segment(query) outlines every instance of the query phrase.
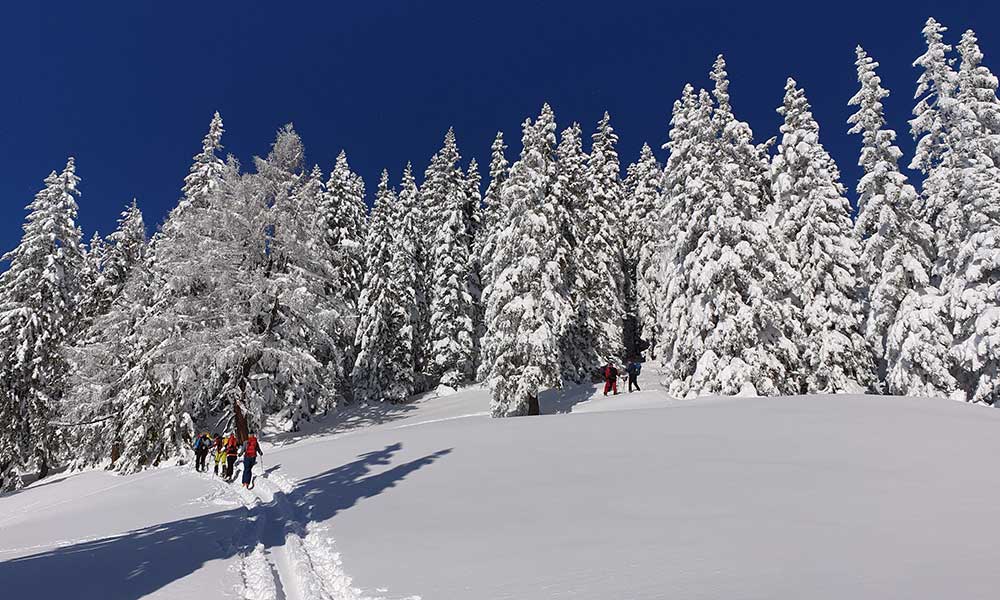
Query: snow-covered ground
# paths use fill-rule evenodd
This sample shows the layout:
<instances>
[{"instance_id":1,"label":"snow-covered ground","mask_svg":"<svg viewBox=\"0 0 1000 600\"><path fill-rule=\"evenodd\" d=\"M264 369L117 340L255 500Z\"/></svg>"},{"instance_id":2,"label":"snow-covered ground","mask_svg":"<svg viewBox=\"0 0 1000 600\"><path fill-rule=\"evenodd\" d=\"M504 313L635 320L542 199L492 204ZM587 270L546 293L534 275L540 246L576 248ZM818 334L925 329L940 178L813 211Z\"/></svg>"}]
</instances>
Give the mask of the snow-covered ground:
<instances>
[{"instance_id":1,"label":"snow-covered ground","mask_svg":"<svg viewBox=\"0 0 1000 600\"><path fill-rule=\"evenodd\" d=\"M153 470L125 478L98 471L52 477L0 499L0 598L167 598L340 599L344 598L503 599L715 598L806 599L996 599L1000 584L997 549L1000 538L1000 411L940 400L853 396L671 401L659 390L603 398L589 386L543 396L544 417L490 420L487 392L475 388L372 414L349 413L316 425L307 434L275 434L264 447L263 471L251 493L182 467Z\"/></svg>"}]
</instances>

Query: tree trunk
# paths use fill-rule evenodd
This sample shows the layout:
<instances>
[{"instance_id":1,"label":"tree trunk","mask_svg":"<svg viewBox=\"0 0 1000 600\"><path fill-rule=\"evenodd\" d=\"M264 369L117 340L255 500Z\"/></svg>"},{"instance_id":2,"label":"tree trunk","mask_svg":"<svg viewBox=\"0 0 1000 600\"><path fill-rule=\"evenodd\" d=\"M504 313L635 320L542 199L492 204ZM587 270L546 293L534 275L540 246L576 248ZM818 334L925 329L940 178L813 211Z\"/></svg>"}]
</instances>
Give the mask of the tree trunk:
<instances>
[{"instance_id":1,"label":"tree trunk","mask_svg":"<svg viewBox=\"0 0 1000 600\"><path fill-rule=\"evenodd\" d=\"M235 425L235 432L237 440L241 444L245 442L248 437L248 427L246 417L237 398L233 397L233 406Z\"/></svg>"},{"instance_id":2,"label":"tree trunk","mask_svg":"<svg viewBox=\"0 0 1000 600\"><path fill-rule=\"evenodd\" d=\"M539 401L537 395L530 395L528 399L528 416L535 416L540 415Z\"/></svg>"}]
</instances>

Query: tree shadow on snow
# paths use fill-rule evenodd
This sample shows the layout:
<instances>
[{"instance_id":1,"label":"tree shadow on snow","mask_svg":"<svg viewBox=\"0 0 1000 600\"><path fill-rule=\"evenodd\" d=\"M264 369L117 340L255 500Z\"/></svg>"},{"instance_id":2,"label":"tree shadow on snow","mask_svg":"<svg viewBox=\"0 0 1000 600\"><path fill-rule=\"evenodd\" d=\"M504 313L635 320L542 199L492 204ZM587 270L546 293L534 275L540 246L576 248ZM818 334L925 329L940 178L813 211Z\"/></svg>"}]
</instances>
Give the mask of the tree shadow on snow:
<instances>
[{"instance_id":1,"label":"tree shadow on snow","mask_svg":"<svg viewBox=\"0 0 1000 600\"><path fill-rule=\"evenodd\" d=\"M375 468L388 466L402 445L397 443L377 451L360 455L357 460L301 481L288 493L277 492L272 501L249 509L244 507L152 526L109 538L76 544L0 563L0 588L6 598L48 598L65 597L79 600L134 599L153 593L172 582L194 573L209 561L227 559L248 552L258 540L268 549L284 545L286 533L301 533L306 524L327 520L365 499L381 494L417 470L452 452L448 448L373 474ZM295 506L296 518L288 522L271 522L258 531L255 522L267 523L267 512L287 505Z\"/></svg>"},{"instance_id":2,"label":"tree shadow on snow","mask_svg":"<svg viewBox=\"0 0 1000 600\"><path fill-rule=\"evenodd\" d=\"M268 436L267 441L277 447L285 445L307 437L313 437L319 435L334 435L366 427L392 422L403 418L417 408L414 402L400 403L393 403L385 402L345 407L325 417L318 417L314 420L302 424L299 431L278 433Z\"/></svg>"},{"instance_id":3,"label":"tree shadow on snow","mask_svg":"<svg viewBox=\"0 0 1000 600\"><path fill-rule=\"evenodd\" d=\"M603 384L584 383L577 385L566 385L560 389L550 389L539 394L539 403L540 413L544 415L568 413L572 412L573 407L580 403L588 401L600 393Z\"/></svg>"}]
</instances>

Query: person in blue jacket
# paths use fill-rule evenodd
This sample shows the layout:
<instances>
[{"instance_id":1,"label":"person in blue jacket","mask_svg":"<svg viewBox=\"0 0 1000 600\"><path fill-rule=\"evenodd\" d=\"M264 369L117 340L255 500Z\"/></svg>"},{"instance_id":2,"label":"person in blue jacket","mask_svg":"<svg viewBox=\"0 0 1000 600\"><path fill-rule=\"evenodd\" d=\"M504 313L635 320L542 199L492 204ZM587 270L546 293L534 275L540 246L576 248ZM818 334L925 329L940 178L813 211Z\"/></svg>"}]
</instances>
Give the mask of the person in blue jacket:
<instances>
[{"instance_id":1,"label":"person in blue jacket","mask_svg":"<svg viewBox=\"0 0 1000 600\"><path fill-rule=\"evenodd\" d=\"M641 391L638 384L637 379L641 371L641 364L638 360L634 359L628 363L628 365L626 369L628 378L628 390L630 394L633 390L633 385L636 391Z\"/></svg>"}]
</instances>

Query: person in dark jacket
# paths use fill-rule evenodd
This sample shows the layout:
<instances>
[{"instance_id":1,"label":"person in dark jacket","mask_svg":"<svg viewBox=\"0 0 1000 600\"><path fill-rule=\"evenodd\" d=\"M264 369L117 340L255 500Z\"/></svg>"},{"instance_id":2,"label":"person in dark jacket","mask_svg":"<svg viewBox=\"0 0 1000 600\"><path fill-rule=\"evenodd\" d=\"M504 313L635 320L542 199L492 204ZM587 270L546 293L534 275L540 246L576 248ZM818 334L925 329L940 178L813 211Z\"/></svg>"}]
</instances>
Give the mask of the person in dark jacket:
<instances>
[{"instance_id":1,"label":"person in dark jacket","mask_svg":"<svg viewBox=\"0 0 1000 600\"><path fill-rule=\"evenodd\" d=\"M617 381L619 373L617 369L610 361L603 369L603 374L605 383L604 390L605 397L608 393L608 392L613 390L614 395L618 395L617 385Z\"/></svg>"},{"instance_id":2,"label":"person in dark jacket","mask_svg":"<svg viewBox=\"0 0 1000 600\"><path fill-rule=\"evenodd\" d=\"M212 441L207 431L197 437L194 442L193 446L196 458L196 471L207 471L206 458L212 446Z\"/></svg>"},{"instance_id":3,"label":"person in dark jacket","mask_svg":"<svg viewBox=\"0 0 1000 600\"><path fill-rule=\"evenodd\" d=\"M637 378L641 371L641 364L636 360L631 360L626 369L628 377L628 390L630 394L633 390L633 385L636 391L641 391L637 382Z\"/></svg>"}]
</instances>

